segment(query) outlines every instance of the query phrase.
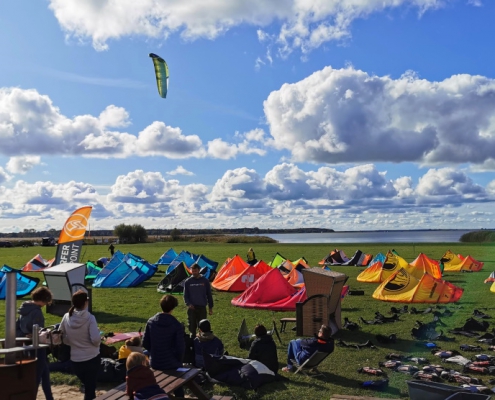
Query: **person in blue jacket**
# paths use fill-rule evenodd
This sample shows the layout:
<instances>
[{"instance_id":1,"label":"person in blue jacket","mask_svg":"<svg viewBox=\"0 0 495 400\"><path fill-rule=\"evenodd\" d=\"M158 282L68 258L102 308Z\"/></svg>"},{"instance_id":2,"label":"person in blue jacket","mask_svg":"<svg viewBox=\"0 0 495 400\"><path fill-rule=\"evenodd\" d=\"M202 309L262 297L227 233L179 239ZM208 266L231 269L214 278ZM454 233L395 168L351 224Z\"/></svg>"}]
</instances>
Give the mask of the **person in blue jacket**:
<instances>
[{"instance_id":1,"label":"person in blue jacket","mask_svg":"<svg viewBox=\"0 0 495 400\"><path fill-rule=\"evenodd\" d=\"M293 359L300 365L302 364L316 351L331 353L334 351L334 340L331 336L331 331L329 327L325 325L322 325L316 337L305 339L297 339L291 340L288 347L287 366L281 369L283 372L290 372L293 368Z\"/></svg>"},{"instance_id":2,"label":"person in blue jacket","mask_svg":"<svg viewBox=\"0 0 495 400\"><path fill-rule=\"evenodd\" d=\"M197 264L193 264L191 268L192 276L187 279L184 284L184 299L185 303L188 308L187 312L188 320L188 326L192 339L196 336L198 324L202 320L207 318L206 307L208 304L209 311L209 315L213 315L213 300L211 290L211 286L209 280L200 274L200 266Z\"/></svg>"},{"instance_id":3,"label":"person in blue jacket","mask_svg":"<svg viewBox=\"0 0 495 400\"><path fill-rule=\"evenodd\" d=\"M182 367L185 350L185 337L184 326L172 314L173 310L178 306L178 302L177 298L171 295L164 295L160 301L160 305L162 312L155 315L148 320L143 337L143 347L149 351L150 363L151 368L162 371L173 370ZM183 397L183 387L174 392L175 396L179 397Z\"/></svg>"},{"instance_id":4,"label":"person in blue jacket","mask_svg":"<svg viewBox=\"0 0 495 400\"><path fill-rule=\"evenodd\" d=\"M208 354L216 356L222 356L224 353L224 346L221 340L212 333L210 321L208 319L204 319L199 322L199 332L194 340L195 366L199 368L204 368L203 350Z\"/></svg>"}]
</instances>

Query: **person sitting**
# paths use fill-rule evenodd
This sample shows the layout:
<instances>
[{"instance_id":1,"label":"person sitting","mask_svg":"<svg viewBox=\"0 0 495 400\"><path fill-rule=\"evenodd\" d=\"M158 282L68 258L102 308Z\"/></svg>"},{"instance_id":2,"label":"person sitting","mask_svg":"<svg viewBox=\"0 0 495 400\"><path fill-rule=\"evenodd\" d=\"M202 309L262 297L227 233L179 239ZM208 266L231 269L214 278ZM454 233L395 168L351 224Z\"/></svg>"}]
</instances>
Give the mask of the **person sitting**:
<instances>
[{"instance_id":1,"label":"person sitting","mask_svg":"<svg viewBox=\"0 0 495 400\"><path fill-rule=\"evenodd\" d=\"M250 248L249 249L247 255L247 262L249 265L253 265L257 263L257 261L255 253L252 247Z\"/></svg>"},{"instance_id":2,"label":"person sitting","mask_svg":"<svg viewBox=\"0 0 495 400\"><path fill-rule=\"evenodd\" d=\"M178 306L178 302L177 298L171 295L164 295L160 301L160 305L162 312L155 315L148 320L143 337L143 347L149 351L151 368L162 371L175 369L182 367L185 350L184 327L172 314L173 310ZM176 397L184 397L184 391L182 387L173 392Z\"/></svg>"},{"instance_id":3,"label":"person sitting","mask_svg":"<svg viewBox=\"0 0 495 400\"><path fill-rule=\"evenodd\" d=\"M305 339L295 339L290 341L288 348L287 366L281 369L285 372L290 372L293 368L293 359L300 365L302 364L316 351L331 353L334 351L334 339L330 337L331 332L329 327L325 325L322 325L316 337Z\"/></svg>"},{"instance_id":4,"label":"person sitting","mask_svg":"<svg viewBox=\"0 0 495 400\"><path fill-rule=\"evenodd\" d=\"M271 335L268 335L265 326L261 324L257 324L254 331L256 338L252 343L250 349L248 357L249 359L256 360L262 363L267 366L270 370L277 374L279 368L276 344L275 343Z\"/></svg>"},{"instance_id":5,"label":"person sitting","mask_svg":"<svg viewBox=\"0 0 495 400\"><path fill-rule=\"evenodd\" d=\"M210 321L208 319L204 319L199 322L199 332L194 340L194 346L195 360L194 365L199 368L204 368L203 350L210 355L219 356L223 355L224 351L224 346L221 340L212 333Z\"/></svg>"},{"instance_id":6,"label":"person sitting","mask_svg":"<svg viewBox=\"0 0 495 400\"><path fill-rule=\"evenodd\" d=\"M142 346L141 338L138 336L125 340L125 345L121 346L118 353L118 359L120 360L128 358L129 355L133 352L137 352L143 354L144 354L145 350Z\"/></svg>"},{"instance_id":7,"label":"person sitting","mask_svg":"<svg viewBox=\"0 0 495 400\"><path fill-rule=\"evenodd\" d=\"M127 358L126 365L127 372L126 377L126 392L130 399L147 399L161 394L165 397L158 397L161 399L169 398L165 394L164 390L158 386L158 385L153 372L148 365L148 361L145 355L139 352L131 352Z\"/></svg>"}]
</instances>

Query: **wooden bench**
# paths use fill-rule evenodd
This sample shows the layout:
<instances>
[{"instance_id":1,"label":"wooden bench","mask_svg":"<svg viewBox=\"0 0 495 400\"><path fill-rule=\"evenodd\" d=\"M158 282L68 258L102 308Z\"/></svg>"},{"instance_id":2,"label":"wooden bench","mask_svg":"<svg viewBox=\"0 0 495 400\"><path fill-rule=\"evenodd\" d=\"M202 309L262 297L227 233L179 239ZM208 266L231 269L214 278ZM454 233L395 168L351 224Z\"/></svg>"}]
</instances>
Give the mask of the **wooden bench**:
<instances>
[{"instance_id":1,"label":"wooden bench","mask_svg":"<svg viewBox=\"0 0 495 400\"><path fill-rule=\"evenodd\" d=\"M199 374L200 370L193 368L180 368L179 370L161 371L153 370L158 385L164 390L171 399L174 399L173 392L182 387L186 387L196 396L191 399L206 400L230 400L233 398L229 396L215 396L210 398L196 382L194 378ZM96 400L127 400L129 399L126 393L126 382L112 389L103 395L97 397Z\"/></svg>"},{"instance_id":2,"label":"wooden bench","mask_svg":"<svg viewBox=\"0 0 495 400\"><path fill-rule=\"evenodd\" d=\"M281 325L280 332L285 332L286 328L286 324L290 322L291 323L296 323L296 318L281 318L280 321Z\"/></svg>"}]
</instances>

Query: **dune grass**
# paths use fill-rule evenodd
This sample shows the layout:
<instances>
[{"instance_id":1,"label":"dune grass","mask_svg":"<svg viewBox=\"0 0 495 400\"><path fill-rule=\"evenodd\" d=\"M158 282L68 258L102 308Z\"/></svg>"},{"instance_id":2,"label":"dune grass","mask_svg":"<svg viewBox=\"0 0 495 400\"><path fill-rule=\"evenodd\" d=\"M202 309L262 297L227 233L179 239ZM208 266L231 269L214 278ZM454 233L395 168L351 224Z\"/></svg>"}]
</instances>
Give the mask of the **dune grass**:
<instances>
[{"instance_id":1,"label":"dune grass","mask_svg":"<svg viewBox=\"0 0 495 400\"><path fill-rule=\"evenodd\" d=\"M342 330L335 336L349 342L360 343L370 339L378 348L358 350L340 347L321 365L322 377L312 378L281 373L281 380L253 391L219 385L209 385L204 388L211 394L234 394L241 399L283 399L292 398L309 399L330 398L330 394L367 395L388 398L408 397L407 385L408 375L392 372L388 374L390 381L389 388L386 392L372 393L359 387L361 382L374 378L357 373L358 368L364 366L377 367L389 352L401 352L429 358L432 363L440 363L429 352L410 336L410 332L416 321L430 322L433 314L418 315L402 314L399 322L381 325L361 325L360 330L353 332ZM443 331L462 325L476 307L495 317L494 295L483 282L495 268L495 246L486 244L449 243L439 244L355 244L337 245L350 257L357 249L374 254L394 248L406 260L411 261L421 252L434 259L439 259L447 249L465 255L469 254L478 260L485 261L485 268L479 273L452 273L444 275L444 279L466 289L460 302L446 306L455 312L453 316L441 320L447 324ZM159 311L158 302L161 296L156 290L157 283L164 277L164 267L154 277L136 288L120 289L93 289L93 310L101 330L105 332L117 332L134 331L145 325L148 318ZM304 256L313 267L334 248L329 244L242 244L186 243L175 242L135 245L117 245L118 250L135 253L153 263L171 246L178 252L183 249L206 256L222 264L227 258L238 254L244 257L248 247L253 246L258 259L270 261L277 252L290 259L294 260ZM260 322L268 326L275 320L279 329L279 318L296 316L293 312L278 313L238 308L232 306L229 301L238 294L214 292L214 315L210 318L214 332L222 339L229 354L243 357L247 356L247 351L240 349L237 340L237 333L241 322L244 317L250 329ZM357 267L333 267L349 276L348 283L352 290L364 290L365 296L347 296L342 302L342 317L348 317L351 321L358 322L361 316L366 320L372 320L376 311L389 316L391 306L402 306L401 304L382 302L372 299L371 295L377 285L356 282L356 276L364 269ZM46 260L54 256L55 248L38 247L34 248L0 248L0 263L19 268L39 251ZM95 260L108 254L107 245L84 246L82 261ZM281 335L284 344L277 342L280 366L285 363L287 343L296 336L290 329ZM437 342L442 348L459 350L459 344L476 344L475 340L457 336L455 343ZM396 333L399 339L395 344L380 345L376 342L375 335ZM77 384L77 379L69 375L57 373L52 375L53 384ZM186 322L186 310L181 297L175 315L181 322ZM0 301L0 331L5 332L5 310L4 301ZM59 322L61 318L47 314L47 325ZM428 305L418 304L418 310L424 310ZM18 299L19 303L27 299Z\"/></svg>"}]
</instances>

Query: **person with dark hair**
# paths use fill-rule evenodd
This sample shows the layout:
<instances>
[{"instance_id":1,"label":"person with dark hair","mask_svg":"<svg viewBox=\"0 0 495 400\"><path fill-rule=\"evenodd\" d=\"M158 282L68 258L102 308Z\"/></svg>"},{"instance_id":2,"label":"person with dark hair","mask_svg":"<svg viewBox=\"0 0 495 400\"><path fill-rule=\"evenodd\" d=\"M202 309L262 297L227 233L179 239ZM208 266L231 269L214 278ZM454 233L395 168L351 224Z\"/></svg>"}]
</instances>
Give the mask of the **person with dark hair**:
<instances>
[{"instance_id":1,"label":"person with dark hair","mask_svg":"<svg viewBox=\"0 0 495 400\"><path fill-rule=\"evenodd\" d=\"M276 344L275 343L272 336L268 334L266 329L264 325L259 324L255 327L254 331L256 338L252 343L250 349L248 357L249 359L256 360L264 364L272 371L276 374L279 368Z\"/></svg>"},{"instance_id":2,"label":"person with dark hair","mask_svg":"<svg viewBox=\"0 0 495 400\"><path fill-rule=\"evenodd\" d=\"M162 312L155 315L148 320L145 329L143 337L143 347L149 351L150 359L150 364L153 369L164 371L182 367L184 352L185 352L184 327L172 314L173 310L178 306L178 302L177 298L171 295L164 295L160 301L160 305ZM176 397L183 397L183 390L182 388L175 392Z\"/></svg>"},{"instance_id":3,"label":"person with dark hair","mask_svg":"<svg viewBox=\"0 0 495 400\"><path fill-rule=\"evenodd\" d=\"M222 356L224 352L224 346L221 340L212 333L210 321L208 319L204 319L199 322L199 332L194 340L194 348L195 360L194 365L199 368L204 368L203 350L208 354L216 356Z\"/></svg>"},{"instance_id":4,"label":"person with dark hair","mask_svg":"<svg viewBox=\"0 0 495 400\"><path fill-rule=\"evenodd\" d=\"M31 292L31 301L26 301L22 303L18 310L19 316L16 322L16 337L32 337L33 325L37 324L42 329L45 323L42 307L51 304L52 300L52 293L47 287L40 287ZM36 376L37 388L41 384L46 400L53 400L53 395L51 390L50 377L50 372L48 363L47 354L45 349L39 349L37 352L37 372Z\"/></svg>"},{"instance_id":5,"label":"person with dark hair","mask_svg":"<svg viewBox=\"0 0 495 400\"><path fill-rule=\"evenodd\" d=\"M113 257L115 252L115 245L114 247L113 243L111 243L108 249L110 251L111 255L111 257Z\"/></svg>"},{"instance_id":6,"label":"person with dark hair","mask_svg":"<svg viewBox=\"0 0 495 400\"><path fill-rule=\"evenodd\" d=\"M249 265L253 265L257 263L257 261L255 253L252 247L249 249L247 253L247 262Z\"/></svg>"},{"instance_id":7,"label":"person with dark hair","mask_svg":"<svg viewBox=\"0 0 495 400\"><path fill-rule=\"evenodd\" d=\"M200 266L197 264L193 264L191 268L192 276L187 279L184 284L184 299L185 303L188 308L187 312L188 318L188 327L192 337L196 337L197 328L200 321L207 318L206 309L207 304L209 308L209 315L213 315L213 301L210 284L209 280L200 274Z\"/></svg>"},{"instance_id":8,"label":"person with dark hair","mask_svg":"<svg viewBox=\"0 0 495 400\"><path fill-rule=\"evenodd\" d=\"M101 339L100 334L95 317L87 310L89 299L88 294L83 290L78 290L72 296L72 306L63 318L60 325L60 329L64 335L64 343L68 344L71 348L71 359L74 372L84 386L84 400L93 400L96 396L96 390L97 378L101 363L100 350Z\"/></svg>"},{"instance_id":9,"label":"person with dark hair","mask_svg":"<svg viewBox=\"0 0 495 400\"><path fill-rule=\"evenodd\" d=\"M287 366L281 369L285 372L290 372L293 368L293 359L300 365L303 363L316 351L331 353L334 351L334 340L331 336L331 331L329 327L325 325L322 325L316 337L305 339L295 339L290 341L288 348Z\"/></svg>"}]
</instances>

